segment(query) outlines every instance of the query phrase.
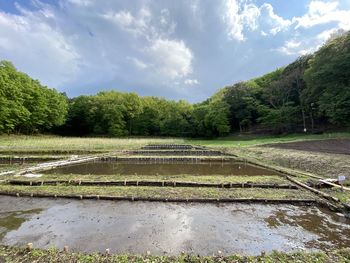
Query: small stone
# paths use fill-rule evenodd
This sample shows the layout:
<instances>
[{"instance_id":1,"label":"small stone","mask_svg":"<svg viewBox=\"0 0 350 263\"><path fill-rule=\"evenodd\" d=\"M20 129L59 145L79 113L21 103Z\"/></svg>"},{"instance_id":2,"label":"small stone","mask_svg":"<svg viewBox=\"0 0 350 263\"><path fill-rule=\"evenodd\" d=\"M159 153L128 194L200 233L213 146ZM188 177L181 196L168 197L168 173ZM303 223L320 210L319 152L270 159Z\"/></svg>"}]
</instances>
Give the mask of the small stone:
<instances>
[{"instance_id":1,"label":"small stone","mask_svg":"<svg viewBox=\"0 0 350 263\"><path fill-rule=\"evenodd\" d=\"M68 246L64 246L63 250L65 251L63 252L68 252L69 251L69 247Z\"/></svg>"},{"instance_id":2,"label":"small stone","mask_svg":"<svg viewBox=\"0 0 350 263\"><path fill-rule=\"evenodd\" d=\"M150 251L147 251L147 252L148 257L151 253Z\"/></svg>"},{"instance_id":3,"label":"small stone","mask_svg":"<svg viewBox=\"0 0 350 263\"><path fill-rule=\"evenodd\" d=\"M33 243L28 243L27 246L27 248L30 252L33 248Z\"/></svg>"},{"instance_id":4,"label":"small stone","mask_svg":"<svg viewBox=\"0 0 350 263\"><path fill-rule=\"evenodd\" d=\"M106 250L106 255L110 255L110 249L108 247Z\"/></svg>"}]
</instances>

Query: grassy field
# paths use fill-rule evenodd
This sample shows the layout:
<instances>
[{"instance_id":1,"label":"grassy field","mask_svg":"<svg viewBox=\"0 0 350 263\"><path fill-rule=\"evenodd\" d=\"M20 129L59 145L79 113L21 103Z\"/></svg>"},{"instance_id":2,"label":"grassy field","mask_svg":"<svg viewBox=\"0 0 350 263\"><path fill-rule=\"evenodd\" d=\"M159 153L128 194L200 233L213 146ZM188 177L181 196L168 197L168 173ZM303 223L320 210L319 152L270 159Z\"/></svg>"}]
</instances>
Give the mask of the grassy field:
<instances>
[{"instance_id":1,"label":"grassy field","mask_svg":"<svg viewBox=\"0 0 350 263\"><path fill-rule=\"evenodd\" d=\"M219 183L244 183L248 182L259 183L267 183L286 184L290 182L284 178L280 176L273 175L263 176L232 176L212 175L208 176L194 175L193 176L189 175L132 175L90 175L68 174L44 174L38 178L30 178L22 176L14 178L17 180L34 181L59 180L75 180L102 181L125 181L123 180L132 181L142 180L149 181L167 181L174 182L172 181L185 182L196 182ZM12 176L8 176L3 178L9 179L13 178Z\"/></svg>"},{"instance_id":2,"label":"grassy field","mask_svg":"<svg viewBox=\"0 0 350 263\"><path fill-rule=\"evenodd\" d=\"M306 140L337 138L350 138L350 133L332 133L328 134L314 135L295 134L283 136L241 136L237 135L221 138L209 140L184 139L178 138L89 138L69 137L49 136L39 135L41 136L5 135L0 135L0 153L12 151L21 152L65 152L84 151L99 152L128 149L136 149L147 144L169 144L184 143L214 147L245 147L270 143L287 142Z\"/></svg>"},{"instance_id":3,"label":"grassy field","mask_svg":"<svg viewBox=\"0 0 350 263\"><path fill-rule=\"evenodd\" d=\"M174 143L184 143L184 139L160 138L90 138L70 137L48 136L30 136L2 135L0 138L0 153L12 151L17 152L85 152L83 151L92 152L103 152L117 150L132 149L136 149L148 144Z\"/></svg>"},{"instance_id":4,"label":"grassy field","mask_svg":"<svg viewBox=\"0 0 350 263\"><path fill-rule=\"evenodd\" d=\"M177 263L219 263L229 262L242 263L259 263L263 262L268 263L280 262L289 263L299 262L310 263L318 262L319 263L342 262L350 262L350 250L348 249L337 250L330 252L298 252L290 253L274 252L270 254L258 256L243 256L237 255L225 256L219 255L208 257L202 257L194 255L188 255L184 254L176 257L164 256L154 256L140 255L136 256L128 255L106 255L98 254L68 253L53 249L46 250L34 249L29 251L25 248L20 248L0 246L0 262L10 262L15 263L30 262L43 263L52 262L69 263L78 262L82 263L103 262L107 263L112 262L129 263L127 262L138 263L168 263L172 262Z\"/></svg>"},{"instance_id":5,"label":"grassy field","mask_svg":"<svg viewBox=\"0 0 350 263\"><path fill-rule=\"evenodd\" d=\"M346 138L350 138L350 132L345 132L343 133L335 133L313 134L293 134L277 136L270 135L268 136L246 135L232 135L232 136L209 140L196 140L198 139L185 140L187 143L205 146L212 147L246 147L265 144L276 143L291 142L309 140L321 140L325 139Z\"/></svg>"},{"instance_id":6,"label":"grassy field","mask_svg":"<svg viewBox=\"0 0 350 263\"><path fill-rule=\"evenodd\" d=\"M23 186L0 184L0 191L10 191L16 193L42 193L56 195L64 194L71 195L104 195L126 197L139 197L146 198L150 197L155 198L211 198L247 198L280 199L311 199L313 200L317 198L315 195L307 191L301 190L277 189L259 189L251 188L229 189L196 187L146 187L140 186L136 187L132 186L116 186L112 187L94 186L73 186L69 185L45 186Z\"/></svg>"},{"instance_id":7,"label":"grassy field","mask_svg":"<svg viewBox=\"0 0 350 263\"><path fill-rule=\"evenodd\" d=\"M68 153L108 152L117 150L136 149L148 144L170 144L185 143L218 148L228 153L232 153L244 158L254 159L268 165L285 167L290 169L308 173L327 178L331 175L344 174L350 166L350 160L347 156L314 152L310 153L287 149L280 149L258 146L272 143L341 138L350 138L350 133L330 133L332 134L310 135L297 134L284 136L241 136L237 135L211 140L178 139L170 138L84 138L49 136L0 136L0 154L13 151L25 154L31 152L54 154L67 152ZM142 197L150 196L162 196L177 197L182 196L215 197L262 197L265 193L268 197L273 198L272 191L260 192L255 189L251 191L236 189L232 191L219 191L211 189L171 189L163 190L159 189L123 187L111 194L108 189L97 188L65 186L55 187L46 186L36 190L41 192L60 193L66 191L70 193L91 194L138 195ZM205 182L218 183L228 182L281 183L287 183L284 178L276 176L259 176L255 177L235 176L187 176L183 175L169 176L147 176L137 175L133 176L103 175L54 175L45 175L41 178L28 180L49 180L53 179L62 180L149 180ZM350 201L350 194L331 190L327 191L345 202ZM12 189L20 191L30 191L34 189L20 186L1 185L2 189ZM282 191L275 194L283 198L288 195ZM0 170L15 169L19 167L9 167L5 165ZM309 177L298 177L299 181L307 181ZM6 179L7 175L1 178Z\"/></svg>"}]
</instances>

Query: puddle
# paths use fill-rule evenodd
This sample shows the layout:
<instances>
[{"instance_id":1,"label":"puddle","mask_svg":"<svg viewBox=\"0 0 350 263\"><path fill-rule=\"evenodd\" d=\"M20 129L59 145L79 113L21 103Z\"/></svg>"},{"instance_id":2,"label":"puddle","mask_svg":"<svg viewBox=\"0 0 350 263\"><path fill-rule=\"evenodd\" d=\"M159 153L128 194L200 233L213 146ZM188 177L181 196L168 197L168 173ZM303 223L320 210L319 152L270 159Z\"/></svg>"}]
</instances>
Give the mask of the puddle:
<instances>
[{"instance_id":1,"label":"puddle","mask_svg":"<svg viewBox=\"0 0 350 263\"><path fill-rule=\"evenodd\" d=\"M112 162L102 161L79 164L57 168L44 172L48 174L80 174L84 175L88 174L103 175L113 175L117 174L126 175L177 175L181 174L192 175L248 175L252 176L265 175L277 175L277 172L255 166L242 163L232 162L211 162L189 163L185 162L179 163L162 163L140 162L132 162L116 161Z\"/></svg>"},{"instance_id":2,"label":"puddle","mask_svg":"<svg viewBox=\"0 0 350 263\"><path fill-rule=\"evenodd\" d=\"M38 213L42 211L42 209L31 209L33 210L29 210L25 211L25 210L20 211L2 212L0 214L0 238L4 237L8 231L13 231L18 229L23 223L31 218L30 215Z\"/></svg>"},{"instance_id":3,"label":"puddle","mask_svg":"<svg viewBox=\"0 0 350 263\"><path fill-rule=\"evenodd\" d=\"M323 250L350 247L350 221L317 207L304 207L288 205L210 204L190 204L135 202L119 202L83 200L83 201L20 198L8 197L0 197L0 235L2 243L8 245L22 245L32 242L35 247L47 248L53 246L62 249L65 244L75 251L93 252L97 251L104 252L107 247L114 253L126 253L143 254L147 251L160 255L164 254L175 255L183 252L204 255L211 255L219 250L226 254L232 254L236 253L254 255L259 254L263 251L270 252L274 250L284 251L305 250Z\"/></svg>"}]
</instances>

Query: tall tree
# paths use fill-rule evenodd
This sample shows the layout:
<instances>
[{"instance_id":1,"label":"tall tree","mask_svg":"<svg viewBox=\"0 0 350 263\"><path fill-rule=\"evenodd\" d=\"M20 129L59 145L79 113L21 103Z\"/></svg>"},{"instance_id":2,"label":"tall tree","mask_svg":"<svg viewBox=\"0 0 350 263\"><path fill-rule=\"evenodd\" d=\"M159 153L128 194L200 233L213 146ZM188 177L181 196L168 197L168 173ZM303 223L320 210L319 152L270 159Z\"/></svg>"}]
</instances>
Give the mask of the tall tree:
<instances>
[{"instance_id":1,"label":"tall tree","mask_svg":"<svg viewBox=\"0 0 350 263\"><path fill-rule=\"evenodd\" d=\"M331 123L339 125L350 125L350 33L348 32L336 38L332 38L322 47L316 52L310 62L309 68L306 70L304 78L307 84L307 89L304 94L304 98L308 103L313 105L319 116L324 114L328 118Z\"/></svg>"}]
</instances>

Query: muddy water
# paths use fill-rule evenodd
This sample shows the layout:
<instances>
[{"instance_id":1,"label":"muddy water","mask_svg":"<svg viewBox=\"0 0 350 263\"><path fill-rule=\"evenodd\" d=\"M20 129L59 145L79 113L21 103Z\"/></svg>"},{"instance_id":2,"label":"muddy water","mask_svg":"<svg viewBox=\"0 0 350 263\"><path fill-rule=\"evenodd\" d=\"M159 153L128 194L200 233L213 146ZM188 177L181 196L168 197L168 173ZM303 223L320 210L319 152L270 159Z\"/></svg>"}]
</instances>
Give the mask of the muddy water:
<instances>
[{"instance_id":1,"label":"muddy water","mask_svg":"<svg viewBox=\"0 0 350 263\"><path fill-rule=\"evenodd\" d=\"M97 162L86 163L58 168L45 172L47 173L70 174L85 174L108 175L116 174L129 175L139 174L140 175L176 175L180 174L195 175L249 175L253 176L258 175L276 175L276 172L266 169L242 163L226 162L176 163L150 163L141 162L143 163L131 162L109 162L99 161Z\"/></svg>"},{"instance_id":2,"label":"muddy water","mask_svg":"<svg viewBox=\"0 0 350 263\"><path fill-rule=\"evenodd\" d=\"M66 245L76 251L103 251L107 248L116 253L133 253L140 254L149 251L154 254L178 254L182 251L203 255L209 255L215 253L219 250L226 254L238 253L245 254L258 254L264 251L278 250L283 251L320 249L324 250L350 246L350 230L349 221L328 212L315 207L300 207L288 205L265 205L231 204L220 205L208 204L189 204L133 202L116 202L85 200L81 201L0 197L0 239L3 244L14 245L23 245L31 241L37 247L47 248L53 246L60 248Z\"/></svg>"}]
</instances>

